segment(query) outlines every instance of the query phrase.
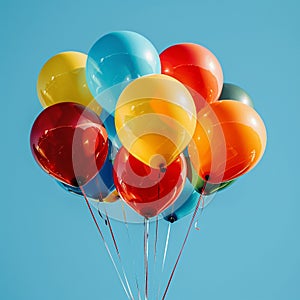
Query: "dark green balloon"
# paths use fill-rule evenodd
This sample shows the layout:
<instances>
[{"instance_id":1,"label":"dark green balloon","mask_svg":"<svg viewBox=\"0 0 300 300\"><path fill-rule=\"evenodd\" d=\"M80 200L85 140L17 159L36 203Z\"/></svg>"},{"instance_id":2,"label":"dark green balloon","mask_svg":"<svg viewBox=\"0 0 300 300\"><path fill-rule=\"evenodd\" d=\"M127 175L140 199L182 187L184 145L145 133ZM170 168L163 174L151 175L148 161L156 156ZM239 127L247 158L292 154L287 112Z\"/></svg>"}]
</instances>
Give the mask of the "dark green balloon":
<instances>
[{"instance_id":1,"label":"dark green balloon","mask_svg":"<svg viewBox=\"0 0 300 300\"><path fill-rule=\"evenodd\" d=\"M245 90L236 85L228 83L224 83L223 86L221 94L219 100L235 100L243 103L253 108L254 106L252 101L250 97Z\"/></svg>"},{"instance_id":2,"label":"dark green balloon","mask_svg":"<svg viewBox=\"0 0 300 300\"><path fill-rule=\"evenodd\" d=\"M195 170L192 165L189 157L187 153L185 157L186 158L187 166L187 177L189 181L190 181L194 188L198 193L206 195L210 195L222 190L226 188L232 184L235 180L233 180L216 184L209 183L204 180L199 176Z\"/></svg>"},{"instance_id":3,"label":"dark green balloon","mask_svg":"<svg viewBox=\"0 0 300 300\"><path fill-rule=\"evenodd\" d=\"M201 177L198 177L197 180L196 184L194 186L195 190L199 193L201 194L210 195L217 192L222 190L226 188L232 184L236 180L226 181L228 182L223 182L219 184L214 184L205 182Z\"/></svg>"}]
</instances>

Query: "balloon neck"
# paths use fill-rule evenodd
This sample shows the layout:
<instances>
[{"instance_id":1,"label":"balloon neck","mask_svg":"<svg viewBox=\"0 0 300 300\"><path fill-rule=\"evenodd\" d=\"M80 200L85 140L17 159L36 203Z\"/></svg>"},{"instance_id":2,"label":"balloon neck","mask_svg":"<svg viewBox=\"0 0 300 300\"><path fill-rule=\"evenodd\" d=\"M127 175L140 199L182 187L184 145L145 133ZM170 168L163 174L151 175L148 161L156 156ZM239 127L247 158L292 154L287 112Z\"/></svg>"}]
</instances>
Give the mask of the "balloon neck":
<instances>
[{"instance_id":1,"label":"balloon neck","mask_svg":"<svg viewBox=\"0 0 300 300\"><path fill-rule=\"evenodd\" d=\"M144 208L139 211L139 212L145 219L149 219L157 215L157 211L155 209L149 208Z\"/></svg>"},{"instance_id":2,"label":"balloon neck","mask_svg":"<svg viewBox=\"0 0 300 300\"><path fill-rule=\"evenodd\" d=\"M205 195L205 193L206 195L205 190L203 186L199 189L198 190L198 191L200 194Z\"/></svg>"},{"instance_id":3,"label":"balloon neck","mask_svg":"<svg viewBox=\"0 0 300 300\"><path fill-rule=\"evenodd\" d=\"M165 173L167 169L165 163L164 165L163 163L159 165L160 172Z\"/></svg>"},{"instance_id":4,"label":"balloon neck","mask_svg":"<svg viewBox=\"0 0 300 300\"><path fill-rule=\"evenodd\" d=\"M210 194L210 190L211 184L208 183L209 177L210 177L209 175L205 175L204 178L202 186L197 189L198 193L203 194L201 195L206 195Z\"/></svg>"},{"instance_id":5,"label":"balloon neck","mask_svg":"<svg viewBox=\"0 0 300 300\"><path fill-rule=\"evenodd\" d=\"M84 185L84 183L85 185L87 181L86 178L79 176L78 177L71 179L70 185L74 187L78 187L79 189L79 187Z\"/></svg>"},{"instance_id":6,"label":"balloon neck","mask_svg":"<svg viewBox=\"0 0 300 300\"><path fill-rule=\"evenodd\" d=\"M171 223L175 223L173 222L177 221L177 216L174 214L173 214L169 216L167 220Z\"/></svg>"}]
</instances>

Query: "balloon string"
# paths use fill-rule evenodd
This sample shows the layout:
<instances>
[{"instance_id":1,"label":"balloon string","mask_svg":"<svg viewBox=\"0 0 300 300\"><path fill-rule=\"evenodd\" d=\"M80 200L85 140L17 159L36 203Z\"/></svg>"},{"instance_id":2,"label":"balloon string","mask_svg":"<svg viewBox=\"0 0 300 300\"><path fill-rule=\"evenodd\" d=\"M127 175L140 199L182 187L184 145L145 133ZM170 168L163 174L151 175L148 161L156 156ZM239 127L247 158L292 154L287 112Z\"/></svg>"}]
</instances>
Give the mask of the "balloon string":
<instances>
[{"instance_id":1,"label":"balloon string","mask_svg":"<svg viewBox=\"0 0 300 300\"><path fill-rule=\"evenodd\" d=\"M102 219L104 219L99 209L99 207L97 210L99 215Z\"/></svg>"},{"instance_id":2,"label":"balloon string","mask_svg":"<svg viewBox=\"0 0 300 300\"><path fill-rule=\"evenodd\" d=\"M199 231L200 229L200 227L198 225L200 217L202 214L204 209L205 199L204 201L204 197L202 194L202 201L201 199L202 205L201 203L199 204L200 208L200 211L197 218L195 222L195 229Z\"/></svg>"},{"instance_id":3,"label":"balloon string","mask_svg":"<svg viewBox=\"0 0 300 300\"><path fill-rule=\"evenodd\" d=\"M156 223L155 236L154 251L154 269L155 271L157 266L156 265L157 250L158 234L159 223L158 220L158 216L156 216Z\"/></svg>"},{"instance_id":4,"label":"balloon string","mask_svg":"<svg viewBox=\"0 0 300 300\"><path fill-rule=\"evenodd\" d=\"M161 274L163 274L164 270L165 264L167 253L169 242L171 227L171 223L169 222L168 226L168 230L167 232L165 244L164 251L162 266L161 270ZM162 277L161 275L159 286L157 296L157 300L158 298L160 293L162 281Z\"/></svg>"},{"instance_id":5,"label":"balloon string","mask_svg":"<svg viewBox=\"0 0 300 300\"><path fill-rule=\"evenodd\" d=\"M121 202L123 216L125 225L126 226L126 230L130 246L129 245L129 249L130 247L131 249L133 244L129 233L129 229L126 214L126 213L123 202L122 204ZM141 300L141 294L139 285L136 270L136 262L134 258L133 260L133 264L135 272L135 281L138 293L138 299Z\"/></svg>"},{"instance_id":6,"label":"balloon string","mask_svg":"<svg viewBox=\"0 0 300 300\"><path fill-rule=\"evenodd\" d=\"M176 261L171 273L169 280L163 295L162 300L164 300L168 291L169 287L173 277L179 261L183 252L183 250L185 246L190 232L194 221L201 203L203 195L201 194L198 201L190 223L183 243ZM205 190L205 187L204 188Z\"/></svg>"},{"instance_id":7,"label":"balloon string","mask_svg":"<svg viewBox=\"0 0 300 300\"><path fill-rule=\"evenodd\" d=\"M159 225L158 220L158 216L156 216L156 225L155 236L154 251L154 265L156 262L156 256L157 250L158 234L158 229Z\"/></svg>"},{"instance_id":8,"label":"balloon string","mask_svg":"<svg viewBox=\"0 0 300 300\"><path fill-rule=\"evenodd\" d=\"M168 228L168 230L166 240L164 252L163 261L162 268L162 272L163 272L165 264L167 252L168 248L170 235L171 227L171 223L169 223Z\"/></svg>"},{"instance_id":9,"label":"balloon string","mask_svg":"<svg viewBox=\"0 0 300 300\"><path fill-rule=\"evenodd\" d=\"M105 210L106 218L109 229L114 245L115 248L118 256L120 260L121 260L121 259L118 247L116 241L114 234L112 230L111 224L107 213L106 208Z\"/></svg>"},{"instance_id":10,"label":"balloon string","mask_svg":"<svg viewBox=\"0 0 300 300\"><path fill-rule=\"evenodd\" d=\"M148 271L149 273L148 264L148 256L149 236L149 219L145 218L144 221L144 257L145 275L145 300L148 300Z\"/></svg>"},{"instance_id":11,"label":"balloon string","mask_svg":"<svg viewBox=\"0 0 300 300\"><path fill-rule=\"evenodd\" d=\"M121 202L123 216L124 218L124 222L126 226L128 235L129 238L128 226L126 214L123 202Z\"/></svg>"},{"instance_id":12,"label":"balloon string","mask_svg":"<svg viewBox=\"0 0 300 300\"><path fill-rule=\"evenodd\" d=\"M123 275L128 289L129 293L131 297L131 299L134 299L127 277L121 258L121 257L116 241L112 228L110 220L107 213L106 208L105 211L107 222L112 239L118 256L122 270Z\"/></svg>"},{"instance_id":13,"label":"balloon string","mask_svg":"<svg viewBox=\"0 0 300 300\"><path fill-rule=\"evenodd\" d=\"M128 298L129 300L130 298L130 297L123 281L117 267L115 262L110 251L108 246L103 235L98 223L92 210L89 202L86 195L84 190L83 189L81 185L80 187L81 191L84 197L86 203L88 207L89 211L96 226L102 240L107 251L115 269L117 273L119 279L126 294Z\"/></svg>"}]
</instances>

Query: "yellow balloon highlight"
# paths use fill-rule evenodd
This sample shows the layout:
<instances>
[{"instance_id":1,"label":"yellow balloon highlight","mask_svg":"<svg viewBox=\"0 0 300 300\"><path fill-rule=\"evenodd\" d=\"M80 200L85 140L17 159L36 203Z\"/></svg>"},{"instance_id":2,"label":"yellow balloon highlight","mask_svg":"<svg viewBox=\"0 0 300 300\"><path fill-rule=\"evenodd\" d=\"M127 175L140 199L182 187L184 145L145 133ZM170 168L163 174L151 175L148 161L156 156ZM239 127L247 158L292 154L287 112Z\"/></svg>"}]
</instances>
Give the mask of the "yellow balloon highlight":
<instances>
[{"instance_id":1,"label":"yellow balloon highlight","mask_svg":"<svg viewBox=\"0 0 300 300\"><path fill-rule=\"evenodd\" d=\"M54 56L47 61L42 68L39 74L37 84L37 91L39 99L43 107L47 107L62 102L75 102L87 106L99 115L100 115L102 108L92 96L88 88L86 81L85 68L87 57L85 53L71 52L63 52Z\"/></svg>"},{"instance_id":2,"label":"yellow balloon highlight","mask_svg":"<svg viewBox=\"0 0 300 300\"><path fill-rule=\"evenodd\" d=\"M154 168L160 168L168 165L173 162L189 143L194 133L196 125L196 111L193 99L187 89L178 81L166 75L156 74L138 78L126 87L120 96L116 106L115 117L116 130L120 140L124 146L131 154L144 163Z\"/></svg>"},{"instance_id":3,"label":"yellow balloon highlight","mask_svg":"<svg viewBox=\"0 0 300 300\"><path fill-rule=\"evenodd\" d=\"M108 203L113 203L121 199L120 198L120 197L117 191L115 190L113 190L108 196L103 199L103 202Z\"/></svg>"}]
</instances>

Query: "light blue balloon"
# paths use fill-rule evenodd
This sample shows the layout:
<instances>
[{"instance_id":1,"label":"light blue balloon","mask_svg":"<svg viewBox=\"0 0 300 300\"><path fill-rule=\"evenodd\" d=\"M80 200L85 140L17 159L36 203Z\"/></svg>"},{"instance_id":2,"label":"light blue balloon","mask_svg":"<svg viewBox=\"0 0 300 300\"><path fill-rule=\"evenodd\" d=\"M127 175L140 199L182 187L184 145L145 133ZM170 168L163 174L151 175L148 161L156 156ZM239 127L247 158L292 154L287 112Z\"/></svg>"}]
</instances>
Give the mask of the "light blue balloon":
<instances>
[{"instance_id":1,"label":"light blue balloon","mask_svg":"<svg viewBox=\"0 0 300 300\"><path fill-rule=\"evenodd\" d=\"M187 178L183 189L183 190L173 205L165 210L162 214L165 220L170 222L172 223L194 212L198 202L201 195L196 191L191 183ZM210 197L202 196L203 197L201 200L200 204L199 209L208 205L212 198Z\"/></svg>"},{"instance_id":2,"label":"light blue balloon","mask_svg":"<svg viewBox=\"0 0 300 300\"><path fill-rule=\"evenodd\" d=\"M103 36L93 45L88 54L86 69L86 77L89 88L92 94L103 108L110 114L114 115L115 106L120 94L123 90L132 80L145 75L160 73L161 69L159 55L155 48L150 41L138 33L127 31L118 31L109 33Z\"/></svg>"},{"instance_id":3,"label":"light blue balloon","mask_svg":"<svg viewBox=\"0 0 300 300\"><path fill-rule=\"evenodd\" d=\"M200 194L195 191L193 186L187 178L185 184L181 193L173 205L166 209L162 214L165 220L166 220L172 223L191 213L191 212L195 210L196 205L200 196Z\"/></svg>"},{"instance_id":4,"label":"light blue balloon","mask_svg":"<svg viewBox=\"0 0 300 300\"><path fill-rule=\"evenodd\" d=\"M122 143L120 141L116 132L114 117L112 114L109 114L104 110L103 109L100 115L100 118L102 121L105 127L106 131L113 146L117 149L121 148L122 147Z\"/></svg>"}]
</instances>

